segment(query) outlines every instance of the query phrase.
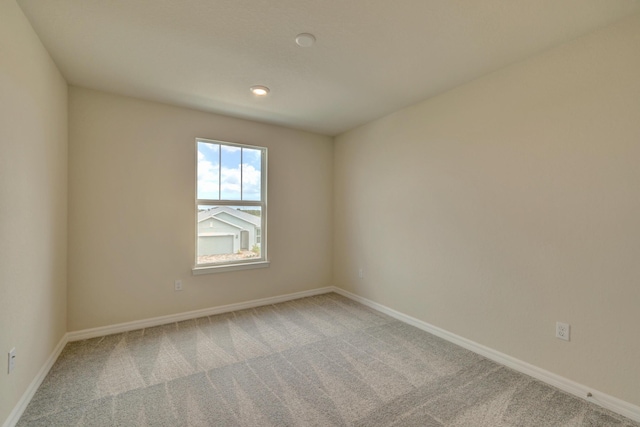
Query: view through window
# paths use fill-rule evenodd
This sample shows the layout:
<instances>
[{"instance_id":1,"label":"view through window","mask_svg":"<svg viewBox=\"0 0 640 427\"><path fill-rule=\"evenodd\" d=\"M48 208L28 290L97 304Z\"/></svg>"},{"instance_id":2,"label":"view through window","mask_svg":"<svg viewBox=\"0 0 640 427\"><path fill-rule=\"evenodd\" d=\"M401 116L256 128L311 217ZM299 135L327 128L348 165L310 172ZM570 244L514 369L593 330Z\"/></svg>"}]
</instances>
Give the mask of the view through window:
<instances>
[{"instance_id":1,"label":"view through window","mask_svg":"<svg viewBox=\"0 0 640 427\"><path fill-rule=\"evenodd\" d=\"M266 260L266 148L212 140L197 139L197 193L196 197L197 219L196 267L247 263Z\"/></svg>"}]
</instances>

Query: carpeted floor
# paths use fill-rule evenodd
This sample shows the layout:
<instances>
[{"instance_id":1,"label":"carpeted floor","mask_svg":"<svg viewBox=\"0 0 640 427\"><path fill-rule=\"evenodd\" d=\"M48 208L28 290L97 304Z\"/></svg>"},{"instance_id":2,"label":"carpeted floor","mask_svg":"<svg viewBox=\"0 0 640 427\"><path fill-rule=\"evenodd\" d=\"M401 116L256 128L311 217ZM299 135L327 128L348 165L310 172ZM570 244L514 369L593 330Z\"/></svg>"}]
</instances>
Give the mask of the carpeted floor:
<instances>
[{"instance_id":1,"label":"carpeted floor","mask_svg":"<svg viewBox=\"0 0 640 427\"><path fill-rule=\"evenodd\" d=\"M328 294L278 304L82 341L69 343L23 414L18 426L482 426L640 426L636 423L558 390L336 294Z\"/></svg>"}]
</instances>

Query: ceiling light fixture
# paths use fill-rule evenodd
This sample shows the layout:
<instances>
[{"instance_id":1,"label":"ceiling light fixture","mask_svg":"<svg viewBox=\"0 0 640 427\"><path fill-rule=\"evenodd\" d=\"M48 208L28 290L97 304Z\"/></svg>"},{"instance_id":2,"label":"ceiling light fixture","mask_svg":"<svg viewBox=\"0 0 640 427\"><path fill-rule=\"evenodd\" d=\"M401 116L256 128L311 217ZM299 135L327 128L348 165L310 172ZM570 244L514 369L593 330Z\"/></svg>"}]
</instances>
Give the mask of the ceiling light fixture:
<instances>
[{"instance_id":1,"label":"ceiling light fixture","mask_svg":"<svg viewBox=\"0 0 640 427\"><path fill-rule=\"evenodd\" d=\"M297 45L301 47L309 47L311 46L315 43L316 39L314 35L307 33L300 33L302 34L297 35L295 39Z\"/></svg>"},{"instance_id":2,"label":"ceiling light fixture","mask_svg":"<svg viewBox=\"0 0 640 427\"><path fill-rule=\"evenodd\" d=\"M259 85L255 85L255 86L250 87L250 91L256 96L265 96L269 93L270 89L268 87Z\"/></svg>"}]
</instances>

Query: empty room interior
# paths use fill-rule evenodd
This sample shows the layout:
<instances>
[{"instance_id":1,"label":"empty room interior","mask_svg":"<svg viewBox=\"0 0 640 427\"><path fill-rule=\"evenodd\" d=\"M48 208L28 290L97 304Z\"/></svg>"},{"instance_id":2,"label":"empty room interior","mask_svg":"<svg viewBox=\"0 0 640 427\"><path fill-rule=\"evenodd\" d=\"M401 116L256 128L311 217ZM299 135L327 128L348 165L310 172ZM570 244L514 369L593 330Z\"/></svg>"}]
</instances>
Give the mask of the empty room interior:
<instances>
[{"instance_id":1,"label":"empty room interior","mask_svg":"<svg viewBox=\"0 0 640 427\"><path fill-rule=\"evenodd\" d=\"M0 421L5 425L207 425L638 426L640 415L640 0L339 1L175 0L102 1L98 0L0 0Z\"/></svg>"}]
</instances>

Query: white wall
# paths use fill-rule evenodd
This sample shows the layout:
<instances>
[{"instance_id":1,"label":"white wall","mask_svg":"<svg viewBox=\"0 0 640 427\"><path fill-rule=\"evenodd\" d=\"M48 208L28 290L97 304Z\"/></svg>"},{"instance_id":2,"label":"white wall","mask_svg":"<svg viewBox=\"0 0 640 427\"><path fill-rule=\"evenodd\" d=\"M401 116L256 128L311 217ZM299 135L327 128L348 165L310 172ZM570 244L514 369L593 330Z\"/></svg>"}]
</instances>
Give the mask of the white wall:
<instances>
[{"instance_id":1,"label":"white wall","mask_svg":"<svg viewBox=\"0 0 640 427\"><path fill-rule=\"evenodd\" d=\"M67 85L20 9L13 0L0 0L0 423L6 419L66 331L67 149ZM7 375L7 353L12 347L16 348L17 360L14 372Z\"/></svg>"},{"instance_id":2,"label":"white wall","mask_svg":"<svg viewBox=\"0 0 640 427\"><path fill-rule=\"evenodd\" d=\"M72 87L70 91L69 186L69 330L73 331L307 290L330 285L332 274L332 177L333 147L332 138L278 127ZM268 252L271 266L266 269L238 271L193 277L191 271L195 258L195 137L266 146L268 150ZM173 292L174 279L183 279L184 291Z\"/></svg>"},{"instance_id":3,"label":"white wall","mask_svg":"<svg viewBox=\"0 0 640 427\"><path fill-rule=\"evenodd\" d=\"M640 125L640 15L623 22L336 137L334 152L335 177L334 284L469 339L631 403L640 406ZM555 321L565 321L572 325L572 342L554 339ZM358 267L364 267L365 279L358 280Z\"/></svg>"}]
</instances>

